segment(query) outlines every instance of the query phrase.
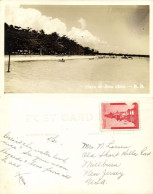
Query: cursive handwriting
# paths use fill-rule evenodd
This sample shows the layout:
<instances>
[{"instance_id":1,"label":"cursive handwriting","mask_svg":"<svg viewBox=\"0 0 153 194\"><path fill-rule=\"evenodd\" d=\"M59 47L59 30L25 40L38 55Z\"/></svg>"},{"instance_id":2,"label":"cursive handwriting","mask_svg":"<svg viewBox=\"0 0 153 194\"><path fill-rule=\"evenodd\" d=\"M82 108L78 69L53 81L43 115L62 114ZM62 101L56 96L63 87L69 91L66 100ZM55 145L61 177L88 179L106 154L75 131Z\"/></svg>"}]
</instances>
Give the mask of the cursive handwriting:
<instances>
[{"instance_id":1,"label":"cursive handwriting","mask_svg":"<svg viewBox=\"0 0 153 194\"><path fill-rule=\"evenodd\" d=\"M18 137L11 136L11 132L7 132L3 137L2 141L0 141L1 145L0 146L1 161L6 164L13 166L14 168L18 170L16 176L14 177L17 177L20 184L25 185L26 185L26 182L24 176L30 173L21 173L18 171L23 171L25 168L31 172L36 171L43 173L51 174L53 176L59 176L64 178L65 179L69 179L72 177L69 173L69 169L67 165L68 160L69 162L69 157L63 153L61 149L59 149L58 143L56 146L57 138L59 137L58 135L54 137L48 139L49 142L55 143L54 145L52 144L46 144L45 141L43 145L34 143L35 142L30 142L30 143Z\"/></svg>"},{"instance_id":2,"label":"cursive handwriting","mask_svg":"<svg viewBox=\"0 0 153 194\"><path fill-rule=\"evenodd\" d=\"M123 161L125 161L124 158L131 157L129 158L133 159L139 156L142 157L147 157L151 155L151 154L150 150L146 147L142 148L139 150L134 148L134 146L125 144L125 145L120 144L120 145L115 142L115 140L105 143L101 142L101 143L94 144L90 143L82 142L82 163L83 175L85 183L89 185L96 185L100 184L103 185L108 184L111 179L118 181L119 181L126 176L126 174L123 169L124 169L124 165Z\"/></svg>"},{"instance_id":3,"label":"cursive handwriting","mask_svg":"<svg viewBox=\"0 0 153 194\"><path fill-rule=\"evenodd\" d=\"M25 180L23 176L24 175L29 174L31 173L22 173L22 174L19 172L18 171L15 177L17 177L19 182L19 184L27 185L26 184Z\"/></svg>"},{"instance_id":4,"label":"cursive handwriting","mask_svg":"<svg viewBox=\"0 0 153 194\"><path fill-rule=\"evenodd\" d=\"M51 142L52 143L57 143L58 141L59 135L58 135L51 137L47 138L47 143Z\"/></svg>"}]
</instances>

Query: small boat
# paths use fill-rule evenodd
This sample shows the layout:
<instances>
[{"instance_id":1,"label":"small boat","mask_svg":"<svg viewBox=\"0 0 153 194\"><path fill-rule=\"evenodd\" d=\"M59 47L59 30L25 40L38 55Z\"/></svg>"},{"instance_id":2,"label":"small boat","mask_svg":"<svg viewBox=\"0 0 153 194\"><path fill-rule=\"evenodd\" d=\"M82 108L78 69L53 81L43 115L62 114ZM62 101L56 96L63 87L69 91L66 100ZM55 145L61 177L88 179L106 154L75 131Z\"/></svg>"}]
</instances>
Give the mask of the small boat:
<instances>
[{"instance_id":1,"label":"small boat","mask_svg":"<svg viewBox=\"0 0 153 194\"><path fill-rule=\"evenodd\" d=\"M124 59L128 59L128 57L127 56L123 56L120 58Z\"/></svg>"},{"instance_id":2,"label":"small boat","mask_svg":"<svg viewBox=\"0 0 153 194\"><path fill-rule=\"evenodd\" d=\"M129 56L128 59L133 59L133 57Z\"/></svg>"},{"instance_id":3,"label":"small boat","mask_svg":"<svg viewBox=\"0 0 153 194\"><path fill-rule=\"evenodd\" d=\"M62 58L63 59L59 59L59 62L64 62L66 61Z\"/></svg>"},{"instance_id":4,"label":"small boat","mask_svg":"<svg viewBox=\"0 0 153 194\"><path fill-rule=\"evenodd\" d=\"M94 58L89 58L89 60L94 60Z\"/></svg>"}]
</instances>

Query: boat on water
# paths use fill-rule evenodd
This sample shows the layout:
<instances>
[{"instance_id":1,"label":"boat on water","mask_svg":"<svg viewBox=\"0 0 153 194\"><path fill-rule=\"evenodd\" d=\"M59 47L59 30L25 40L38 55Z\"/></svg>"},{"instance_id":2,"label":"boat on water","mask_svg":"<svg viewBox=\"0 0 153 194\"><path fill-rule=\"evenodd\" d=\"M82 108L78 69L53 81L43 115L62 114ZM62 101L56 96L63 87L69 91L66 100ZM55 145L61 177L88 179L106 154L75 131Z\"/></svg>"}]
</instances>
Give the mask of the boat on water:
<instances>
[{"instance_id":1,"label":"boat on water","mask_svg":"<svg viewBox=\"0 0 153 194\"><path fill-rule=\"evenodd\" d=\"M64 62L66 61L62 58L62 59L57 60L60 62Z\"/></svg>"},{"instance_id":2,"label":"boat on water","mask_svg":"<svg viewBox=\"0 0 153 194\"><path fill-rule=\"evenodd\" d=\"M133 59L133 57L129 56L128 59Z\"/></svg>"},{"instance_id":3,"label":"boat on water","mask_svg":"<svg viewBox=\"0 0 153 194\"><path fill-rule=\"evenodd\" d=\"M103 59L105 57L101 56L98 56L98 59Z\"/></svg>"},{"instance_id":4,"label":"boat on water","mask_svg":"<svg viewBox=\"0 0 153 194\"><path fill-rule=\"evenodd\" d=\"M127 56L123 56L120 58L124 59L128 59L128 57Z\"/></svg>"}]
</instances>

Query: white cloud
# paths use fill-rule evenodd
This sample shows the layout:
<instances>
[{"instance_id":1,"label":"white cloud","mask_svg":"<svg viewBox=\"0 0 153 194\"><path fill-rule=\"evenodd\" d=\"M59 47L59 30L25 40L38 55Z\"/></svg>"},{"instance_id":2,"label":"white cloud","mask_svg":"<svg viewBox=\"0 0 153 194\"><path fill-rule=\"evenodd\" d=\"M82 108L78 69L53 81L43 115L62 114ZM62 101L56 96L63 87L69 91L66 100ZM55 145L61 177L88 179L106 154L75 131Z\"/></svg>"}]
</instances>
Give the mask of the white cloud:
<instances>
[{"instance_id":1,"label":"white cloud","mask_svg":"<svg viewBox=\"0 0 153 194\"><path fill-rule=\"evenodd\" d=\"M81 26L81 29L85 29L86 25L86 23L85 19L81 18L78 20L78 22Z\"/></svg>"},{"instance_id":2,"label":"white cloud","mask_svg":"<svg viewBox=\"0 0 153 194\"><path fill-rule=\"evenodd\" d=\"M81 17L77 21L73 21L78 23L80 27L73 26L68 32L66 24L58 18L54 18L43 15L39 10L30 8L23 8L19 5L9 3L5 10L5 20L10 26L10 24L18 26L25 28L29 27L36 30L40 30L43 29L46 34L50 34L56 32L61 36L66 35L72 39L76 40L78 43L98 50L102 52L114 52L141 53L148 54L148 49L149 39L148 34L144 35L140 32L139 27L131 27L131 23L127 22L127 19L130 13L126 12L121 18L120 16L121 14L112 11L109 20L115 20L115 22L108 23L107 27L103 29L102 33L104 38L109 41L101 40L93 34L87 29L87 23L85 19ZM103 23L105 27L106 22L105 18L106 14L105 11L102 18L101 26ZM147 18L146 25L148 25ZM133 43L131 48L131 41ZM130 37L130 41L127 37ZM122 26L122 29L119 27Z\"/></svg>"},{"instance_id":3,"label":"white cloud","mask_svg":"<svg viewBox=\"0 0 153 194\"><path fill-rule=\"evenodd\" d=\"M98 38L90 33L88 30L84 30L79 28L73 27L72 28L68 33L68 37L72 38L73 39L78 41L78 43L82 44L84 46L91 46L91 47L95 45L100 43L100 42L99 38Z\"/></svg>"},{"instance_id":4,"label":"white cloud","mask_svg":"<svg viewBox=\"0 0 153 194\"><path fill-rule=\"evenodd\" d=\"M49 34L53 32L57 32L58 34L62 35L66 34L66 25L57 18L53 19L51 19L46 21L43 25L42 29L44 30L46 34Z\"/></svg>"},{"instance_id":5,"label":"white cloud","mask_svg":"<svg viewBox=\"0 0 153 194\"><path fill-rule=\"evenodd\" d=\"M36 30L40 30L43 29L46 34L50 34L54 32L56 32L60 35L66 35L70 38L76 41L83 46L86 46L91 47L97 49L100 44L106 44L106 42L101 42L98 37L95 36L84 27L86 27L86 23L85 19L81 18L77 21L81 24L81 28L72 27L70 31L67 31L67 27L66 24L59 19L58 18L54 18L43 15L42 14L41 12L35 9L29 8L22 8L19 6L14 6L10 5L12 6L7 6L5 12L5 20L10 26L10 24L18 26L25 28L29 27Z\"/></svg>"},{"instance_id":6,"label":"white cloud","mask_svg":"<svg viewBox=\"0 0 153 194\"><path fill-rule=\"evenodd\" d=\"M56 31L57 32L61 35L64 35L66 32L66 26L62 21L57 18L48 17L44 15L41 14L41 12L35 9L29 8L26 9L24 8L13 6L7 6L6 9L6 19L5 19L8 24L16 25L21 27L24 28L29 27L36 30L40 30L43 29L47 35Z\"/></svg>"}]
</instances>

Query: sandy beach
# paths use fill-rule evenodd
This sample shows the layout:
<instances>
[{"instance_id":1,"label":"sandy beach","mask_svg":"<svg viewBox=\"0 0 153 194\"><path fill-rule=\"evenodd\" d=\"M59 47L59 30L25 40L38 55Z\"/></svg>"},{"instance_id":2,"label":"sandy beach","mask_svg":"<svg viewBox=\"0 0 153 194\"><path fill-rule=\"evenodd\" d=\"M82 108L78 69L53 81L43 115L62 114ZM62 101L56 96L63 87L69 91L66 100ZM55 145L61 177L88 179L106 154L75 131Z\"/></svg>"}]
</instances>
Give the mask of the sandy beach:
<instances>
[{"instance_id":1,"label":"sandy beach","mask_svg":"<svg viewBox=\"0 0 153 194\"><path fill-rule=\"evenodd\" d=\"M66 56L62 57L50 56L11 56L10 73L7 72L8 66L8 60L6 56L5 65L5 92L8 93L75 93L128 93L145 93L149 91L149 58L142 58L136 57L132 59L122 59L121 57L113 58L101 58L90 56ZM65 62L60 62L58 61L63 58Z\"/></svg>"},{"instance_id":2,"label":"sandy beach","mask_svg":"<svg viewBox=\"0 0 153 194\"><path fill-rule=\"evenodd\" d=\"M57 61L62 59L67 60L82 59L86 59L95 58L98 56L82 56L78 55L70 56L63 56L47 55L11 55L10 59L12 60L10 61L44 61L46 60ZM6 63L8 61L9 57L8 55L5 55L4 59Z\"/></svg>"}]
</instances>

